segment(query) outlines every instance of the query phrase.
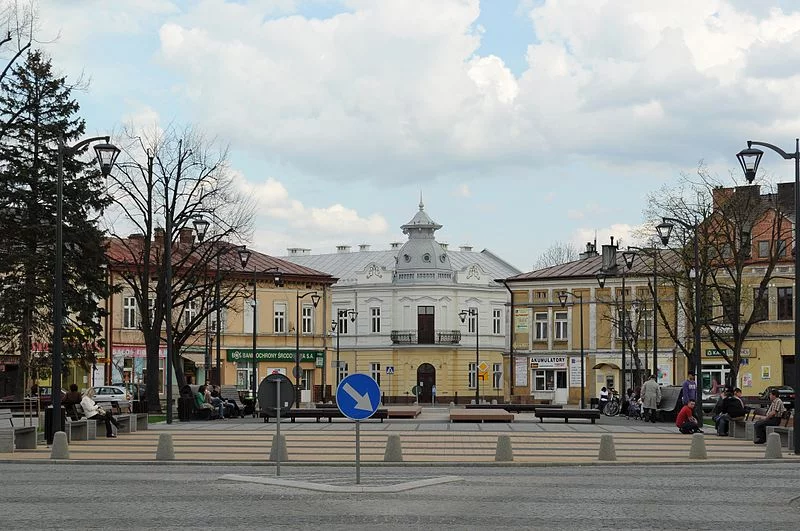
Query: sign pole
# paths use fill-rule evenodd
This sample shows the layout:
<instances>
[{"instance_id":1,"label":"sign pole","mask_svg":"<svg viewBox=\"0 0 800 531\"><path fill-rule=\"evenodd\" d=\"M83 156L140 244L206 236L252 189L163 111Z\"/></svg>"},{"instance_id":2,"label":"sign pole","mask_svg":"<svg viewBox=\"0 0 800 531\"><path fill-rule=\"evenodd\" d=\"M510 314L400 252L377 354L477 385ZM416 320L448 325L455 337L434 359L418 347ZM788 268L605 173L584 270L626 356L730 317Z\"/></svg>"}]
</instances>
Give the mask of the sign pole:
<instances>
[{"instance_id":1,"label":"sign pole","mask_svg":"<svg viewBox=\"0 0 800 531\"><path fill-rule=\"evenodd\" d=\"M356 420L356 455L356 485L360 484L360 420Z\"/></svg>"},{"instance_id":2,"label":"sign pole","mask_svg":"<svg viewBox=\"0 0 800 531\"><path fill-rule=\"evenodd\" d=\"M280 391L281 387L280 382L276 382L276 400L277 404L276 415L276 439L279 445L278 451L276 453L277 459L276 472L278 477L280 477L281 457L283 447L280 428L281 424L281 402Z\"/></svg>"}]
</instances>

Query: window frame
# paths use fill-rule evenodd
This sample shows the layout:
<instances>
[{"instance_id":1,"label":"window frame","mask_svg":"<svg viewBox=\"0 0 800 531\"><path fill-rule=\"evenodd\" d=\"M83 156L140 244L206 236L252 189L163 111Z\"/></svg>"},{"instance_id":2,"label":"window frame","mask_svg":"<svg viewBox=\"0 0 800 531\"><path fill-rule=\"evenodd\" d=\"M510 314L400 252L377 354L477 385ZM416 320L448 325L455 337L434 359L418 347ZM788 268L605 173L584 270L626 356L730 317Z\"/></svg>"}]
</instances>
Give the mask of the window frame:
<instances>
[{"instance_id":1,"label":"window frame","mask_svg":"<svg viewBox=\"0 0 800 531\"><path fill-rule=\"evenodd\" d=\"M123 296L123 319L122 328L127 329L134 329L138 328L138 306L135 297L131 295L132 296Z\"/></svg>"},{"instance_id":2,"label":"window frame","mask_svg":"<svg viewBox=\"0 0 800 531\"><path fill-rule=\"evenodd\" d=\"M548 339L549 317L548 312L534 312L534 332L535 330L534 340L539 341L547 341ZM539 318L544 315L544 320Z\"/></svg>"},{"instance_id":3,"label":"window frame","mask_svg":"<svg viewBox=\"0 0 800 531\"><path fill-rule=\"evenodd\" d=\"M502 389L503 385L503 376L502 363L493 363L492 366L493 373L492 374L492 379L493 389Z\"/></svg>"},{"instance_id":4,"label":"window frame","mask_svg":"<svg viewBox=\"0 0 800 531\"><path fill-rule=\"evenodd\" d=\"M373 334L381 334L381 307L370 307L370 332Z\"/></svg>"},{"instance_id":5,"label":"window frame","mask_svg":"<svg viewBox=\"0 0 800 531\"><path fill-rule=\"evenodd\" d=\"M381 381L381 364L378 362L370 362L370 375L380 387Z\"/></svg>"},{"instance_id":6,"label":"window frame","mask_svg":"<svg viewBox=\"0 0 800 531\"><path fill-rule=\"evenodd\" d=\"M794 321L793 286L782 286L777 288L777 320L784 321Z\"/></svg>"},{"instance_id":7,"label":"window frame","mask_svg":"<svg viewBox=\"0 0 800 531\"><path fill-rule=\"evenodd\" d=\"M305 335L309 335L313 334L314 330L314 309L313 304L307 304L303 303L301 309L301 334Z\"/></svg>"},{"instance_id":8,"label":"window frame","mask_svg":"<svg viewBox=\"0 0 800 531\"><path fill-rule=\"evenodd\" d=\"M275 334L283 334L287 333L286 320L287 303L275 301L273 304L273 329Z\"/></svg>"},{"instance_id":9,"label":"window frame","mask_svg":"<svg viewBox=\"0 0 800 531\"><path fill-rule=\"evenodd\" d=\"M492 309L492 331L493 335L502 335L502 309Z\"/></svg>"},{"instance_id":10,"label":"window frame","mask_svg":"<svg viewBox=\"0 0 800 531\"><path fill-rule=\"evenodd\" d=\"M468 362L468 389L475 389L477 386L477 364L474 362Z\"/></svg>"},{"instance_id":11,"label":"window frame","mask_svg":"<svg viewBox=\"0 0 800 531\"><path fill-rule=\"evenodd\" d=\"M568 341L569 337L568 328L568 312L564 310L554 311L554 341Z\"/></svg>"}]
</instances>

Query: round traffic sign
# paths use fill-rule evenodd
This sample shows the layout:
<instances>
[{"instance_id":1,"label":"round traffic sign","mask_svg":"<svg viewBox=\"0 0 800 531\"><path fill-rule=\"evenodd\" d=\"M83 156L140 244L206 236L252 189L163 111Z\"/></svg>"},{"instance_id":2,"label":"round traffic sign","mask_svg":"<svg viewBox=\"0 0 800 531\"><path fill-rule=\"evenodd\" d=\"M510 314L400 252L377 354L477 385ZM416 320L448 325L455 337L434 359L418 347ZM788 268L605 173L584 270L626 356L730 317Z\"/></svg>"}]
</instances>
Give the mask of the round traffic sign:
<instances>
[{"instance_id":1,"label":"round traffic sign","mask_svg":"<svg viewBox=\"0 0 800 531\"><path fill-rule=\"evenodd\" d=\"M375 380L369 376L364 374L357 373L346 377L340 383L336 392L336 402L338 407L342 414L353 420L362 420L368 418L374 414L380 404L381 396L380 388Z\"/></svg>"}]
</instances>

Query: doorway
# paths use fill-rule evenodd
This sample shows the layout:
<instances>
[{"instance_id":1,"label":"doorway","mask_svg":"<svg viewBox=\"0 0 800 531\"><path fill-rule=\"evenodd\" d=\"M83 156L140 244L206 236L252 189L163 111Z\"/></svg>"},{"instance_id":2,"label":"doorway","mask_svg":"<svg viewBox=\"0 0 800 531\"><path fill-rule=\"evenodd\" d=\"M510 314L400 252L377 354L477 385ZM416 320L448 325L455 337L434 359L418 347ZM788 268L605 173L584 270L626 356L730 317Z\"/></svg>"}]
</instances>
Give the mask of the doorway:
<instances>
[{"instance_id":1,"label":"doorway","mask_svg":"<svg viewBox=\"0 0 800 531\"><path fill-rule=\"evenodd\" d=\"M432 364L424 363L417 368L417 384L420 385L418 398L420 403L432 403L433 397L433 388L436 382L436 373L435 368Z\"/></svg>"},{"instance_id":2,"label":"doorway","mask_svg":"<svg viewBox=\"0 0 800 531\"><path fill-rule=\"evenodd\" d=\"M568 400L567 371L561 370L557 370L555 373L556 381L554 397L554 404L566 404Z\"/></svg>"},{"instance_id":3,"label":"doorway","mask_svg":"<svg viewBox=\"0 0 800 531\"><path fill-rule=\"evenodd\" d=\"M435 331L434 330L434 306L418 306L418 344L434 344Z\"/></svg>"}]
</instances>

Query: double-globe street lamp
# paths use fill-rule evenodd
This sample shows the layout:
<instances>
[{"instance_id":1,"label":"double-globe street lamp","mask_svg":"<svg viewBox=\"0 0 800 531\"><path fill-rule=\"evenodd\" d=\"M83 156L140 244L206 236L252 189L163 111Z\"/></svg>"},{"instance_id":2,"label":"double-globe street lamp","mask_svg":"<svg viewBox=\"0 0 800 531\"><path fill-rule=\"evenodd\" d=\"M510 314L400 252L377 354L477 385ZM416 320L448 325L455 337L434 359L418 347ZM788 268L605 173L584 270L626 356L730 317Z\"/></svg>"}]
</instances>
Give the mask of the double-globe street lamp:
<instances>
[{"instance_id":1,"label":"double-globe street lamp","mask_svg":"<svg viewBox=\"0 0 800 531\"><path fill-rule=\"evenodd\" d=\"M658 294L657 265L658 249L654 248L648 249L641 248L634 246L628 246L628 251L631 252L641 253L652 252L653 261L652 276L653 274L652 286L653 308L653 332L652 336L653 346L653 369L652 374L654 374L657 382L659 377L658 360L658 334L657 330L658 314Z\"/></svg>"},{"instance_id":2,"label":"double-globe street lamp","mask_svg":"<svg viewBox=\"0 0 800 531\"><path fill-rule=\"evenodd\" d=\"M580 319L580 359L581 381L581 392L580 407L583 408L585 403L585 369L584 336L583 303L583 298L582 294L564 290L557 295L562 308L566 306L568 296L578 299L579 303Z\"/></svg>"},{"instance_id":3,"label":"double-globe street lamp","mask_svg":"<svg viewBox=\"0 0 800 531\"><path fill-rule=\"evenodd\" d=\"M254 266L253 272L252 315L252 361L251 386L253 409L253 417L257 416L258 412L256 405L257 397L257 276L259 272L258 268ZM242 269L246 270L250 258L252 253L244 245L237 249ZM282 275L278 267L270 267L261 271L261 273L274 272L274 285L279 287L283 284Z\"/></svg>"},{"instance_id":4,"label":"double-globe street lamp","mask_svg":"<svg viewBox=\"0 0 800 531\"><path fill-rule=\"evenodd\" d=\"M337 390L341 379L340 362L340 336L343 325L346 326L346 320L349 316L350 322L355 322L358 312L354 309L348 308L346 309L337 309L337 318L331 321L331 330L336 333L337 338L336 343L336 388Z\"/></svg>"},{"instance_id":5,"label":"double-globe street lamp","mask_svg":"<svg viewBox=\"0 0 800 531\"><path fill-rule=\"evenodd\" d=\"M695 412L699 425L702 426L703 407L702 400L702 375L701 352L701 336L700 321L702 314L701 302L702 304L700 273L699 246L699 224L691 224L676 218L664 217L662 221L656 228L663 245L667 246L675 223L681 226L686 230L693 233L693 266L689 276L693 278L694 290L694 316L693 331L694 339L693 352L696 382L695 401L696 405Z\"/></svg>"},{"instance_id":6,"label":"double-globe street lamp","mask_svg":"<svg viewBox=\"0 0 800 531\"><path fill-rule=\"evenodd\" d=\"M299 407L301 396L301 384L300 349L301 315L300 308L301 300L310 295L314 310L316 309L321 298L316 291L311 291L301 294L298 289L296 292L296 316L295 327L296 337L294 374L295 378L295 404ZM302 325L308 322L309 326L307 330L303 330L304 333L313 333L313 326L314 320L312 316L307 322L304 318Z\"/></svg>"},{"instance_id":7,"label":"double-globe street lamp","mask_svg":"<svg viewBox=\"0 0 800 531\"><path fill-rule=\"evenodd\" d=\"M622 365L621 370L622 396L626 396L625 394L628 387L627 378L627 365L626 354L627 332L626 316L627 312L626 299L626 272L632 268L635 255L634 251L624 251L622 255L624 263L620 274L622 281L621 304L622 310L617 314L617 319L622 321L618 324L621 332L621 361ZM616 274L616 271L606 271L602 270L595 275L600 289L604 288L606 278L612 274ZM614 269L618 269L615 264Z\"/></svg>"},{"instance_id":8,"label":"double-globe street lamp","mask_svg":"<svg viewBox=\"0 0 800 531\"><path fill-rule=\"evenodd\" d=\"M52 349L53 353L52 372L52 433L62 430L60 413L61 407L61 381L62 361L63 323L63 194L64 170L63 166L65 156L72 156L82 148L94 142L102 141L103 143L94 146L95 154L103 177L107 177L113 167L120 150L110 143L110 137L104 136L86 139L71 147L65 145L63 137L59 136L58 141L58 167L56 197L57 218L56 222L55 247L56 247L54 289L54 304L53 321L54 325Z\"/></svg>"},{"instance_id":9,"label":"double-globe street lamp","mask_svg":"<svg viewBox=\"0 0 800 531\"><path fill-rule=\"evenodd\" d=\"M796 139L796 148L794 153L788 153L769 143L754 141L747 141L748 148L741 151L737 155L748 182L753 183L763 151L752 147L754 145L761 146L771 149L787 160L793 159L795 166L794 199L794 246L795 286L793 291L794 303L794 375L793 374L795 397L794 406L795 416L800 409L800 301L797 291L797 284L798 267L800 263L800 139ZM800 430L794 429L794 453L800 455Z\"/></svg>"},{"instance_id":10,"label":"double-globe street lamp","mask_svg":"<svg viewBox=\"0 0 800 531\"><path fill-rule=\"evenodd\" d=\"M476 404L480 404L479 391L479 383L480 379L479 368L479 313L478 308L472 307L466 310L461 310L458 315L462 323L464 323L469 315L470 318L474 317L474 322L476 350L475 373L475 396Z\"/></svg>"}]
</instances>

